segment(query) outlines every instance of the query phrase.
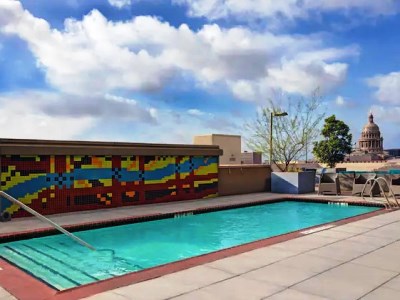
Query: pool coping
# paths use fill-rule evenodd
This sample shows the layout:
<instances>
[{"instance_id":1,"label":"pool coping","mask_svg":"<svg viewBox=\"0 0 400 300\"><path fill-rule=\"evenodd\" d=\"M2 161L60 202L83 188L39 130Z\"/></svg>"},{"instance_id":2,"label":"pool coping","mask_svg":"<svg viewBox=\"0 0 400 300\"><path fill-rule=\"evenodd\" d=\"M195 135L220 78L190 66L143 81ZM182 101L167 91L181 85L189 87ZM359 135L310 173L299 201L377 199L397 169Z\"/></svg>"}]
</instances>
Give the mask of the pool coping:
<instances>
[{"instance_id":1,"label":"pool coping","mask_svg":"<svg viewBox=\"0 0 400 300\"><path fill-rule=\"evenodd\" d=\"M118 276L76 287L60 291L53 288L41 280L0 257L0 285L19 299L78 299L120 287L144 281L224 258L236 255L253 250L307 235L301 232L321 228L320 231L332 228L326 225L338 226L393 211L382 208L375 211L366 213L332 222L325 223L301 229L296 231L244 244L189 258L139 271ZM63 226L63 227L72 231L76 231L106 227L175 217L176 215L197 214L215 211L273 203L284 201L292 201L326 203L346 203L350 205L372 206L377 207L382 206L377 203L362 201L350 201L333 199L328 197L321 198L290 196L285 195L280 198L266 199L228 205L216 205L208 207L170 212L128 217L92 222L87 222ZM58 234L57 230L50 228L41 228L27 231L14 232L0 235L1 243L17 240L49 235ZM35 290L35 296L29 291Z\"/></svg>"}]
</instances>

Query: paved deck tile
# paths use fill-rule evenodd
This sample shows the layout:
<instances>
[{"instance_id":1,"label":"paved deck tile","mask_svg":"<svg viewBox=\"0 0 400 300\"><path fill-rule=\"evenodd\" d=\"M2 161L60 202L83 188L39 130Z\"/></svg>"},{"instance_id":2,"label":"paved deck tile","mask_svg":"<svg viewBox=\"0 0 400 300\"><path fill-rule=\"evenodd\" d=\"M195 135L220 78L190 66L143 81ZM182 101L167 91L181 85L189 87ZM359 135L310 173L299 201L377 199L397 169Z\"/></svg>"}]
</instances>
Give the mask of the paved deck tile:
<instances>
[{"instance_id":1,"label":"paved deck tile","mask_svg":"<svg viewBox=\"0 0 400 300\"><path fill-rule=\"evenodd\" d=\"M334 259L338 260L347 261L356 258L377 248L377 246L372 245L368 245L352 241L342 240L330 245L325 246L308 252L310 254Z\"/></svg>"},{"instance_id":2,"label":"paved deck tile","mask_svg":"<svg viewBox=\"0 0 400 300\"><path fill-rule=\"evenodd\" d=\"M268 248L263 248L255 250L231 257L226 258L219 260L206 264L208 266L226 271L233 274L240 274L248 272L255 269L258 269L269 264L276 262L286 257L292 256L296 254L295 252L278 249Z\"/></svg>"},{"instance_id":3,"label":"paved deck tile","mask_svg":"<svg viewBox=\"0 0 400 300\"><path fill-rule=\"evenodd\" d=\"M91 300L122 300L133 299L126 296L120 295L114 292L106 292L99 294L98 294L84 299ZM0 298L0 300L2 300L2 298Z\"/></svg>"},{"instance_id":4,"label":"paved deck tile","mask_svg":"<svg viewBox=\"0 0 400 300\"><path fill-rule=\"evenodd\" d=\"M274 284L287 287L297 283L313 276L318 273L309 270L297 268L285 265L280 262L273 264L248 273L242 275L243 277L255 280Z\"/></svg>"},{"instance_id":5,"label":"paved deck tile","mask_svg":"<svg viewBox=\"0 0 400 300\"><path fill-rule=\"evenodd\" d=\"M223 271L203 266L199 266L171 274L152 280L121 288L114 290L115 293L128 297L134 297L131 299L164 299L167 297L172 297L198 289L227 279L233 276L233 275Z\"/></svg>"},{"instance_id":6,"label":"paved deck tile","mask_svg":"<svg viewBox=\"0 0 400 300\"><path fill-rule=\"evenodd\" d=\"M356 300L397 275L397 273L359 265L352 263L347 263L318 275L294 286L292 288L300 291L333 299L344 300Z\"/></svg>"},{"instance_id":7,"label":"paved deck tile","mask_svg":"<svg viewBox=\"0 0 400 300\"><path fill-rule=\"evenodd\" d=\"M354 263L371 267L374 267L379 269L400 272L400 261L399 256L400 254L398 250L390 247L385 247L366 255L358 258L353 261Z\"/></svg>"},{"instance_id":8,"label":"paved deck tile","mask_svg":"<svg viewBox=\"0 0 400 300\"><path fill-rule=\"evenodd\" d=\"M358 235L360 233L354 233L343 231L338 230L334 230L335 227L332 228L327 230L323 230L315 233L312 235L317 236L319 236L326 237L338 240L346 239L350 237Z\"/></svg>"},{"instance_id":9,"label":"paved deck tile","mask_svg":"<svg viewBox=\"0 0 400 300\"><path fill-rule=\"evenodd\" d=\"M400 299L400 291L394 290L395 289L385 288L382 287L377 289L372 292L361 298L361 300L395 300Z\"/></svg>"},{"instance_id":10,"label":"paved deck tile","mask_svg":"<svg viewBox=\"0 0 400 300\"><path fill-rule=\"evenodd\" d=\"M280 262L283 265L288 266L299 269L318 273L322 272L339 265L344 262L330 258L321 257L313 255L306 253L289 258L285 259Z\"/></svg>"},{"instance_id":11,"label":"paved deck tile","mask_svg":"<svg viewBox=\"0 0 400 300\"><path fill-rule=\"evenodd\" d=\"M357 242L358 243L365 244L373 246L377 246L375 247L377 248L383 247L393 242L393 240L389 238L379 237L370 236L365 234L361 234L361 235L354 236L347 239L347 241Z\"/></svg>"},{"instance_id":12,"label":"paved deck tile","mask_svg":"<svg viewBox=\"0 0 400 300\"><path fill-rule=\"evenodd\" d=\"M271 246L272 248L289 250L294 252L301 253L310 250L314 249L319 248L322 246L331 244L337 241L337 239L328 237L320 236L315 236L312 234L308 235L306 235L303 237L284 242Z\"/></svg>"},{"instance_id":13,"label":"paved deck tile","mask_svg":"<svg viewBox=\"0 0 400 300\"><path fill-rule=\"evenodd\" d=\"M294 290L289 288L283 291L273 295L263 299L267 300L317 300L329 300L329 298L319 296Z\"/></svg>"},{"instance_id":14,"label":"paved deck tile","mask_svg":"<svg viewBox=\"0 0 400 300\"><path fill-rule=\"evenodd\" d=\"M8 300L17 299L14 297L4 289L0 287L0 300Z\"/></svg>"},{"instance_id":15,"label":"paved deck tile","mask_svg":"<svg viewBox=\"0 0 400 300\"><path fill-rule=\"evenodd\" d=\"M396 277L385 283L382 287L385 287L397 290L398 291L400 291L400 275Z\"/></svg>"},{"instance_id":16,"label":"paved deck tile","mask_svg":"<svg viewBox=\"0 0 400 300\"><path fill-rule=\"evenodd\" d=\"M358 234L364 233L370 230L370 228L360 227L362 226L357 226L354 224L344 224L346 225L337 226L332 229L332 230L337 231L341 231L349 233Z\"/></svg>"},{"instance_id":17,"label":"paved deck tile","mask_svg":"<svg viewBox=\"0 0 400 300\"><path fill-rule=\"evenodd\" d=\"M280 291L284 289L284 287L270 283L263 282L239 276L232 279L217 283L201 289L202 292L206 292L209 296L208 299L235 300L244 300L242 299L251 300L258 300L273 294Z\"/></svg>"}]
</instances>

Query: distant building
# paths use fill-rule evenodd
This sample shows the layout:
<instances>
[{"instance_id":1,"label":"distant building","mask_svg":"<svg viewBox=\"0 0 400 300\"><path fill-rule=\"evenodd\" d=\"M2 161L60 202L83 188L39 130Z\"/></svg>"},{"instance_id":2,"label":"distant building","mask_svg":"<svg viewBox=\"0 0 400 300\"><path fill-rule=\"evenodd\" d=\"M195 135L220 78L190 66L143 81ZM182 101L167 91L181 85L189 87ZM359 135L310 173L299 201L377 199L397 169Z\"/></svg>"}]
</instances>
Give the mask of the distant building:
<instances>
[{"instance_id":1,"label":"distant building","mask_svg":"<svg viewBox=\"0 0 400 300\"><path fill-rule=\"evenodd\" d=\"M262 152L248 152L246 151L241 153L241 163L244 164L262 164Z\"/></svg>"},{"instance_id":2,"label":"distant building","mask_svg":"<svg viewBox=\"0 0 400 300\"><path fill-rule=\"evenodd\" d=\"M386 149L385 151L389 156L396 157L400 157L400 149L398 148L396 149Z\"/></svg>"},{"instance_id":3,"label":"distant building","mask_svg":"<svg viewBox=\"0 0 400 300\"><path fill-rule=\"evenodd\" d=\"M379 127L375 122L374 124L374 117L371 111L368 117L368 123L364 126L359 139L358 140L358 147L348 156L347 161L355 161L353 162L362 161L369 161L382 160L385 158L385 154L383 150L383 138L381 135Z\"/></svg>"},{"instance_id":4,"label":"distant building","mask_svg":"<svg viewBox=\"0 0 400 300\"><path fill-rule=\"evenodd\" d=\"M380 129L378 125L374 123L373 116L372 112L370 112L368 119L369 122L365 125L362 131L361 136L358 141L358 147L360 151L366 153L370 153L383 154L383 137L381 137Z\"/></svg>"},{"instance_id":5,"label":"distant building","mask_svg":"<svg viewBox=\"0 0 400 300\"><path fill-rule=\"evenodd\" d=\"M205 135L194 136L193 143L199 145L217 145L223 150L223 154L224 155L220 156L219 163L222 165L231 164L241 164L241 135L213 134Z\"/></svg>"}]
</instances>

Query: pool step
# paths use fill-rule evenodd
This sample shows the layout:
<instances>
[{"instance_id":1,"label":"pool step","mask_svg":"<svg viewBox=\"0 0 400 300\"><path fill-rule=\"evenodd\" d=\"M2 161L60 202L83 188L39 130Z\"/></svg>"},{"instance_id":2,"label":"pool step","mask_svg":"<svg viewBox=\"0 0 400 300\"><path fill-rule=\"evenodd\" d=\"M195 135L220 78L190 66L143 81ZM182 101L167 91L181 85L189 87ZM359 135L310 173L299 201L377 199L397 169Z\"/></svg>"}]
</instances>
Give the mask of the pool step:
<instances>
[{"instance_id":1,"label":"pool step","mask_svg":"<svg viewBox=\"0 0 400 300\"><path fill-rule=\"evenodd\" d=\"M64 257L63 258L48 251L44 251L45 248L41 247L36 248L33 246L22 244L16 244L11 246L7 245L1 247L1 254L4 258L17 265L22 266L27 271L34 274L41 279L47 281L51 278L51 284L58 289L65 289L96 281L100 279L84 271L85 269L79 267L78 260Z\"/></svg>"},{"instance_id":2,"label":"pool step","mask_svg":"<svg viewBox=\"0 0 400 300\"><path fill-rule=\"evenodd\" d=\"M101 258L101 251L89 251L83 248L79 247L80 248L70 247L75 245L70 245L67 243L61 242L54 245L43 244L40 249L45 249L46 253L50 253L55 256L64 261L67 261L74 266L86 270L90 269L90 274L95 277L99 280L105 279L116 276L121 275L121 273L115 272L111 269L105 271L98 259L91 260L91 259L84 260L83 258L87 258L91 257ZM94 263L90 265L87 264L91 261Z\"/></svg>"},{"instance_id":3,"label":"pool step","mask_svg":"<svg viewBox=\"0 0 400 300\"><path fill-rule=\"evenodd\" d=\"M47 265L43 265L19 250L9 246L3 246L0 253L3 258L14 264L15 264L29 273L33 274L41 280L46 281L46 278L52 278L51 285L57 289L61 290L74 287L80 284L75 282L75 281L53 269L52 266Z\"/></svg>"},{"instance_id":4,"label":"pool step","mask_svg":"<svg viewBox=\"0 0 400 300\"><path fill-rule=\"evenodd\" d=\"M139 265L134 261L115 256L112 250L99 248L95 251L89 251L83 247L76 247L76 243L70 240L64 240L52 245L43 244L43 247L49 248L47 250L56 252L56 255L63 259L72 260L74 261L74 265L82 265L82 269L91 269L91 274L101 279L106 279L111 277L118 276L131 272L142 270L145 268ZM82 257L86 258L83 262ZM93 264L88 265L91 261Z\"/></svg>"}]
</instances>

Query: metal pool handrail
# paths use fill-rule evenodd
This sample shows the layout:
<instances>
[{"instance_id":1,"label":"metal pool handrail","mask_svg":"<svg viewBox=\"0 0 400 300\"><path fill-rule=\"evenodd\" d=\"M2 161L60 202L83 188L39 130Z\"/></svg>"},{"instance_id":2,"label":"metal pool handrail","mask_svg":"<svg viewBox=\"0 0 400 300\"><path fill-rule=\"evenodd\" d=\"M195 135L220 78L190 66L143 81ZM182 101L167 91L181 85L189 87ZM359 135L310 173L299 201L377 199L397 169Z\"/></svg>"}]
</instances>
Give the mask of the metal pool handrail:
<instances>
[{"instance_id":1,"label":"metal pool handrail","mask_svg":"<svg viewBox=\"0 0 400 300\"><path fill-rule=\"evenodd\" d=\"M376 178L369 178L364 185L361 194L361 195L365 200L364 195L363 195L367 185L371 182L372 182L372 184L370 190L370 198L373 199L373 189L376 183L377 184L380 190L380 191L383 195L388 205L388 208L391 209L393 204L393 207L398 208L400 207L399 203L396 198L386 179L382 177L378 177ZM394 199L394 203L391 203L379 181L380 180L382 180L386 185L389 190L389 193L391 193Z\"/></svg>"},{"instance_id":2,"label":"metal pool handrail","mask_svg":"<svg viewBox=\"0 0 400 300\"><path fill-rule=\"evenodd\" d=\"M20 201L11 196L3 191L0 191L0 196L1 196L7 199L13 203L18 205L25 210L38 218L42 221L48 223L58 230L72 239L83 246L86 247L91 250L96 250L93 246L84 241L68 231L64 229L64 228L45 217L36 211L32 209Z\"/></svg>"}]
</instances>

